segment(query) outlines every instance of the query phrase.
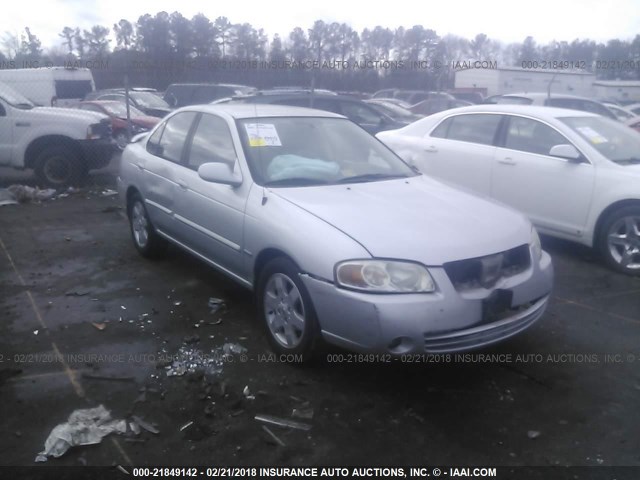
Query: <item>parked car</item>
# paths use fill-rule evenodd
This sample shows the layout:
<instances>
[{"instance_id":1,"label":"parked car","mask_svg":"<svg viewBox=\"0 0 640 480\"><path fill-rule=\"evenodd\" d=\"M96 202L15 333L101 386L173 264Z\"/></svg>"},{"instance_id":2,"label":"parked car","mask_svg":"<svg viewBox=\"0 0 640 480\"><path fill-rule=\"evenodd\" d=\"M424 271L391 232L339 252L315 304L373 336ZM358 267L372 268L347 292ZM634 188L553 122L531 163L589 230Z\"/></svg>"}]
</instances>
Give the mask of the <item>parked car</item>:
<instances>
[{"instance_id":1,"label":"parked car","mask_svg":"<svg viewBox=\"0 0 640 480\"><path fill-rule=\"evenodd\" d=\"M638 116L631 111L624 107L615 104L609 103L603 103L606 107L614 113L619 121L623 122L627 122L633 118Z\"/></svg>"},{"instance_id":2,"label":"parked car","mask_svg":"<svg viewBox=\"0 0 640 480\"><path fill-rule=\"evenodd\" d=\"M380 131L399 128L408 124L411 121L399 121L392 118L364 102L353 98L332 94L311 93L306 91L287 93L264 91L252 96L234 98L235 103L252 103L282 105L296 106L314 108L344 115L370 133L374 134Z\"/></svg>"},{"instance_id":3,"label":"parked car","mask_svg":"<svg viewBox=\"0 0 640 480\"><path fill-rule=\"evenodd\" d=\"M415 114L413 112L385 99L371 99L369 100L364 100L364 102L372 106L379 111L394 119L395 121L408 124L423 117L424 116Z\"/></svg>"},{"instance_id":4,"label":"parked car","mask_svg":"<svg viewBox=\"0 0 640 480\"><path fill-rule=\"evenodd\" d=\"M614 120L618 120L617 116L603 104L597 101L582 97L562 94L551 94L550 96L546 93L520 93L516 94L509 94L503 95L497 100L497 104L535 105L539 105L570 109L590 112L610 118Z\"/></svg>"},{"instance_id":5,"label":"parked car","mask_svg":"<svg viewBox=\"0 0 640 480\"><path fill-rule=\"evenodd\" d=\"M147 115L161 118L168 114L172 109L167 102L152 92L131 89L129 92L130 104L146 114ZM104 100L119 101L126 104L125 89L111 89L107 90L98 91L85 97L85 100Z\"/></svg>"},{"instance_id":6,"label":"parked car","mask_svg":"<svg viewBox=\"0 0 640 480\"><path fill-rule=\"evenodd\" d=\"M482 104L495 104L499 103L499 99L504 95L491 95L493 96L489 96L483 99Z\"/></svg>"},{"instance_id":7,"label":"parked car","mask_svg":"<svg viewBox=\"0 0 640 480\"><path fill-rule=\"evenodd\" d=\"M595 247L601 251L608 265L619 271L636 275L640 274L640 135L618 122L602 116L575 110L514 105L480 105L444 112L426 118L397 131L383 132L377 136L404 159L424 173L490 197L518 209L529 216L540 232Z\"/></svg>"},{"instance_id":8,"label":"parked car","mask_svg":"<svg viewBox=\"0 0 640 480\"><path fill-rule=\"evenodd\" d=\"M640 103L633 103L625 105L625 108L635 114L640 116Z\"/></svg>"},{"instance_id":9,"label":"parked car","mask_svg":"<svg viewBox=\"0 0 640 480\"><path fill-rule=\"evenodd\" d=\"M25 97L7 85L0 83L0 165L20 169L33 169L39 184L55 188L82 183L89 170L101 168L108 164L115 149L111 136L111 122L107 116L98 113L66 108L38 107Z\"/></svg>"},{"instance_id":10,"label":"parked car","mask_svg":"<svg viewBox=\"0 0 640 480\"><path fill-rule=\"evenodd\" d=\"M0 69L0 81L27 98L37 106L46 106L69 107L81 100L88 94L96 89L91 71L87 68L80 68L48 67L46 68Z\"/></svg>"},{"instance_id":11,"label":"parked car","mask_svg":"<svg viewBox=\"0 0 640 480\"><path fill-rule=\"evenodd\" d=\"M372 98L394 98L405 101L410 105L414 105L422 101L429 99L446 99L453 100L456 98L445 92L438 92L422 90L387 89L385 89L374 93Z\"/></svg>"},{"instance_id":12,"label":"parked car","mask_svg":"<svg viewBox=\"0 0 640 480\"><path fill-rule=\"evenodd\" d=\"M164 99L171 107L176 108L190 105L201 104L208 104L215 100L228 97L251 94L258 90L256 88L244 85L228 84L188 83L171 84L164 93Z\"/></svg>"},{"instance_id":13,"label":"parked car","mask_svg":"<svg viewBox=\"0 0 640 480\"><path fill-rule=\"evenodd\" d=\"M471 104L479 104L483 103L484 99L481 93L477 92L478 91L473 92L465 91L452 91L448 93L458 100L468 101Z\"/></svg>"},{"instance_id":14,"label":"parked car","mask_svg":"<svg viewBox=\"0 0 640 480\"><path fill-rule=\"evenodd\" d=\"M542 251L536 231L528 220L518 212L445 185L417 173L381 143L344 117L326 112L282 106L227 104L188 107L172 113L148 135L129 145L123 153L118 188L128 214L134 246L145 257L159 256L168 241L184 249L255 293L258 315L276 352L310 356L320 339L351 349L393 355L411 353L463 351L496 343L523 331L542 316L548 301L553 277L551 257Z\"/></svg>"},{"instance_id":15,"label":"parked car","mask_svg":"<svg viewBox=\"0 0 640 480\"><path fill-rule=\"evenodd\" d=\"M112 123L112 135L119 149L123 150L129 142L129 138L127 120L127 109L125 103L117 101L104 101L97 100L93 101L86 101L80 102L77 106L78 109L97 112L109 116ZM129 114L131 122L131 132L133 135L146 132L158 123L160 119L156 117L148 116L131 105L129 109Z\"/></svg>"},{"instance_id":16,"label":"parked car","mask_svg":"<svg viewBox=\"0 0 640 480\"><path fill-rule=\"evenodd\" d=\"M428 99L410 107L410 111L419 115L425 116L446 110L472 105L470 102L456 99L436 98L432 99Z\"/></svg>"}]
</instances>

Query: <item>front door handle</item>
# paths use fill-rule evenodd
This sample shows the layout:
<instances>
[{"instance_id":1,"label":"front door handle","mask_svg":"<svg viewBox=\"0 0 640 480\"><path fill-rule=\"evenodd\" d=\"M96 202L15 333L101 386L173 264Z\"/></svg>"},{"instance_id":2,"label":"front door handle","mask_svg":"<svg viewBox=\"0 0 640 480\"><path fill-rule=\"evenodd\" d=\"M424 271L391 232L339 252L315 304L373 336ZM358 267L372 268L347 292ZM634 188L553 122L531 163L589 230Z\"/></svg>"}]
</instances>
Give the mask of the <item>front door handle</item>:
<instances>
[{"instance_id":1,"label":"front door handle","mask_svg":"<svg viewBox=\"0 0 640 480\"><path fill-rule=\"evenodd\" d=\"M506 157L498 160L498 163L505 165L514 166L516 165L516 162L510 157Z\"/></svg>"},{"instance_id":2,"label":"front door handle","mask_svg":"<svg viewBox=\"0 0 640 480\"><path fill-rule=\"evenodd\" d=\"M188 186L187 183L181 180L179 180L176 182L179 187L184 190L188 190Z\"/></svg>"},{"instance_id":3,"label":"front door handle","mask_svg":"<svg viewBox=\"0 0 640 480\"><path fill-rule=\"evenodd\" d=\"M31 123L29 122L19 121L15 123L16 128L17 127L27 127L31 126Z\"/></svg>"}]
</instances>

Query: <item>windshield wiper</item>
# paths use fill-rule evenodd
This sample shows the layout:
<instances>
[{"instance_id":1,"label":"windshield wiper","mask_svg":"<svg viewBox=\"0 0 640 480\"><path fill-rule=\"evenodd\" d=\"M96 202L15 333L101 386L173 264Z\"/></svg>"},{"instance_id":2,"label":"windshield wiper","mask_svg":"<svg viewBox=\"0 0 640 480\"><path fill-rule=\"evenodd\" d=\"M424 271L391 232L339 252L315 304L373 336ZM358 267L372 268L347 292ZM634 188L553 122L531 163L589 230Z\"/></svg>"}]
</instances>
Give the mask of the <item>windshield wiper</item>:
<instances>
[{"instance_id":1,"label":"windshield wiper","mask_svg":"<svg viewBox=\"0 0 640 480\"><path fill-rule=\"evenodd\" d=\"M396 174L374 173L366 174L351 176L340 179L337 183L357 183L373 181L392 179L403 178L407 178L408 176L404 174Z\"/></svg>"},{"instance_id":2,"label":"windshield wiper","mask_svg":"<svg viewBox=\"0 0 640 480\"><path fill-rule=\"evenodd\" d=\"M325 180L306 177L289 177L291 178L286 178L264 182L264 186L302 186L325 185L329 183Z\"/></svg>"},{"instance_id":3,"label":"windshield wiper","mask_svg":"<svg viewBox=\"0 0 640 480\"><path fill-rule=\"evenodd\" d=\"M629 164L635 164L640 163L640 157L630 157L623 159L615 160L616 163Z\"/></svg>"}]
</instances>

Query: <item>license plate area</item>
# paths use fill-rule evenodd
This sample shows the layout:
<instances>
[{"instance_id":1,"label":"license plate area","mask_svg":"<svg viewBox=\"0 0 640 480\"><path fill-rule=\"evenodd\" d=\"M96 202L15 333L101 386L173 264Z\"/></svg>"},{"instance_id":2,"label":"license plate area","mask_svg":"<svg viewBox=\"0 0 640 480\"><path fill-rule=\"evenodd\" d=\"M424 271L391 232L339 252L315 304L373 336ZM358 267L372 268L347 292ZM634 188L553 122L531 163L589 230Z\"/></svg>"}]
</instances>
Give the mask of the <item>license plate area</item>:
<instances>
[{"instance_id":1,"label":"license plate area","mask_svg":"<svg viewBox=\"0 0 640 480\"><path fill-rule=\"evenodd\" d=\"M513 293L511 290L499 289L492 292L482 303L482 323L491 323L506 318L512 314L512 307Z\"/></svg>"}]
</instances>

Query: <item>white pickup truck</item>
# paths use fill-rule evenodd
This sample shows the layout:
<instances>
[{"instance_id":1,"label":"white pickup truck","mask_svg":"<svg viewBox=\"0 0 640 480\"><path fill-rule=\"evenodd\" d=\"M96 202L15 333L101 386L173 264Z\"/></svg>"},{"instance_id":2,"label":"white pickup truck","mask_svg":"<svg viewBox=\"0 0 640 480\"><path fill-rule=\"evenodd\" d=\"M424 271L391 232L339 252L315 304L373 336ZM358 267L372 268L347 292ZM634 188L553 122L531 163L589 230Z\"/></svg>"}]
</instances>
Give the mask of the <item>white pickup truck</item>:
<instances>
[{"instance_id":1,"label":"white pickup truck","mask_svg":"<svg viewBox=\"0 0 640 480\"><path fill-rule=\"evenodd\" d=\"M8 166L20 169L33 169L40 184L55 188L81 183L89 170L105 167L116 149L111 134L111 121L107 116L94 112L65 108L37 107L28 99L5 84L0 83L0 166Z\"/></svg>"}]
</instances>

